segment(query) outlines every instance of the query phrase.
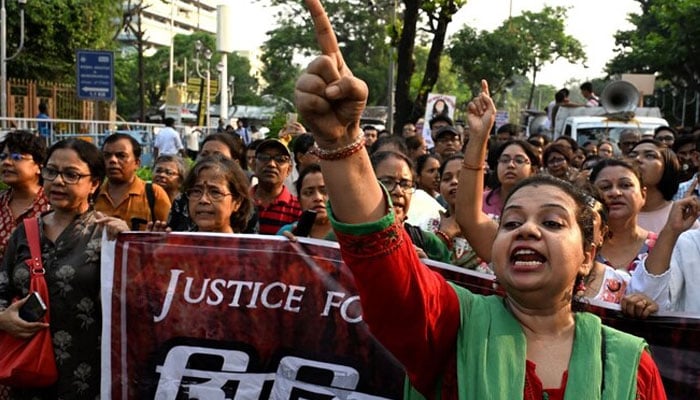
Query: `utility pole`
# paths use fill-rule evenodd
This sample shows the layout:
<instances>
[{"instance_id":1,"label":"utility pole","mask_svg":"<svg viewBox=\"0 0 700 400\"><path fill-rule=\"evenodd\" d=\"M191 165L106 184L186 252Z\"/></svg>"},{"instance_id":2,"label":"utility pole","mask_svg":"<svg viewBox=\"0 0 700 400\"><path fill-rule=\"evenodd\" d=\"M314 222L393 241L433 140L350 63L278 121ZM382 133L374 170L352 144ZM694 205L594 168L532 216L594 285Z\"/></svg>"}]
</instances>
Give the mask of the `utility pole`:
<instances>
[{"instance_id":1,"label":"utility pole","mask_svg":"<svg viewBox=\"0 0 700 400\"><path fill-rule=\"evenodd\" d=\"M25 17L24 10L27 0L17 0L20 8L20 18L21 22L20 31L20 42L19 47L15 54L8 58L7 55L7 29L6 0L1 0L0 5L0 91L0 117L2 117L2 125L4 128L8 112L7 105L8 101L7 94L7 61L8 61L16 57L22 50L24 45L24 25Z\"/></svg>"}]
</instances>

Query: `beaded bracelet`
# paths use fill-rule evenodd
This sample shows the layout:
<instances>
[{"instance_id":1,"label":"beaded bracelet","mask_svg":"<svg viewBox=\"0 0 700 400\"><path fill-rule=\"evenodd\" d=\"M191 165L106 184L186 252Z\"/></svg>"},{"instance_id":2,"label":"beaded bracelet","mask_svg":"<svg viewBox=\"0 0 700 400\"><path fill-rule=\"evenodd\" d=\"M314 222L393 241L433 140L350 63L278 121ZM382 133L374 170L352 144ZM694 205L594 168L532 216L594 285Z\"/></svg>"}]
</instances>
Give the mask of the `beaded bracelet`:
<instances>
[{"instance_id":1,"label":"beaded bracelet","mask_svg":"<svg viewBox=\"0 0 700 400\"><path fill-rule=\"evenodd\" d=\"M464 169L476 171L480 171L484 169L484 164L476 165L469 164L466 160L466 159L462 161L462 166Z\"/></svg>"},{"instance_id":2,"label":"beaded bracelet","mask_svg":"<svg viewBox=\"0 0 700 400\"><path fill-rule=\"evenodd\" d=\"M434 232L447 246L451 251L452 247L453 244L448 235L444 232L440 230L438 230Z\"/></svg>"},{"instance_id":3,"label":"beaded bracelet","mask_svg":"<svg viewBox=\"0 0 700 400\"><path fill-rule=\"evenodd\" d=\"M347 145L336 149L324 149L320 148L316 145L311 149L312 154L316 155L319 159L327 161L341 160L342 159L347 158L361 150L365 147L365 139L363 135L359 135L354 141Z\"/></svg>"}]
</instances>

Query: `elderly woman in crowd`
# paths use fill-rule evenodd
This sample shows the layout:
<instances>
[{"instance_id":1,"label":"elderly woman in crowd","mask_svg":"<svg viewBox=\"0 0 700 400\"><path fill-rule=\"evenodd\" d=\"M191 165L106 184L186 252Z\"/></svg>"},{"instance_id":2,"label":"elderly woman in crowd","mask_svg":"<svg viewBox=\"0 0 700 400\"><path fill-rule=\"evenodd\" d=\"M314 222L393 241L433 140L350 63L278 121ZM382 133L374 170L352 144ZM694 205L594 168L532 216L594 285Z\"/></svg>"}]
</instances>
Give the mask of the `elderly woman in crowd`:
<instances>
[{"instance_id":1,"label":"elderly woman in crowd","mask_svg":"<svg viewBox=\"0 0 700 400\"><path fill-rule=\"evenodd\" d=\"M186 167L183 158L175 155L162 155L156 159L153 170L153 182L164 188L170 199L171 203L180 195L180 191L186 172Z\"/></svg>"},{"instance_id":2,"label":"elderly woman in crowd","mask_svg":"<svg viewBox=\"0 0 700 400\"><path fill-rule=\"evenodd\" d=\"M183 189L187 196L189 214L196 227L194 230L204 232L235 233L241 233L246 227L253 208L253 203L249 193L249 184L246 176L239 164L229 158L219 155L199 157L184 182Z\"/></svg>"},{"instance_id":3,"label":"elderly woman in crowd","mask_svg":"<svg viewBox=\"0 0 700 400\"><path fill-rule=\"evenodd\" d=\"M0 192L0 263L2 260L4 252L11 234L24 218L29 218L37 216L49 209L49 203L44 193L40 176L40 172L46 156L46 147L44 139L26 131L15 131L7 134L4 141L0 143L0 175L2 182L9 187Z\"/></svg>"},{"instance_id":4,"label":"elderly woman in crowd","mask_svg":"<svg viewBox=\"0 0 700 400\"><path fill-rule=\"evenodd\" d=\"M0 271L0 329L20 338L29 338L42 329L51 329L59 376L58 381L51 387L40 389L13 389L11 398L52 399L75 399L98 398L100 393L100 349L101 327L100 290L100 254L103 229L107 229L108 237L114 237L116 233L129 229L125 222L117 218L103 216L91 207L105 176L105 165L101 152L93 144L77 139L66 139L55 144L49 149L45 166L41 172L44 190L52 209L39 218L39 227L43 264L50 297L50 323L23 321L18 315L18 310L25 301L28 294L30 274L25 261L31 257L24 227L20 225L11 236ZM15 297L24 298L16 303L11 303Z\"/></svg>"},{"instance_id":5,"label":"elderly woman in crowd","mask_svg":"<svg viewBox=\"0 0 700 400\"><path fill-rule=\"evenodd\" d=\"M584 197L572 185L546 176L527 179L512 189L507 198L495 242L494 263L499 283L505 290L505 299L495 296L483 297L451 284L420 262L391 206L393 199L373 180L368 156L362 147L359 120L368 96L366 84L353 76L343 59L328 18L318 0L307 0L316 29L316 35L323 55L313 61L296 84L296 106L310 126L324 155L321 164L329 192L331 219L339 240L344 261L352 269L363 305L363 317L376 337L403 363L414 390L407 393L406 398L490 399L495 398L558 399L569 398L640 399L665 398L660 376L643 340L603 326L597 316L572 312L573 289L592 265L592 214ZM484 140L495 120L495 110L484 81L481 95L470 103L468 116L472 139ZM466 157L464 169L482 169L483 154L476 158ZM465 194L459 191L457 197L461 200Z\"/></svg>"},{"instance_id":6,"label":"elderly woman in crowd","mask_svg":"<svg viewBox=\"0 0 700 400\"><path fill-rule=\"evenodd\" d=\"M222 133L216 133L206 137L202 143L198 159L213 155L219 155L232 160L237 163L243 168L246 162L243 148L239 141L235 140L231 135ZM196 223L189 216L189 201L185 192L173 201L167 223L167 226L173 231L192 231L197 229ZM250 233L254 232L257 219L252 208L248 217L249 223L242 232L246 233ZM250 172L245 171L244 173L250 181ZM235 225L235 221L231 221L232 225Z\"/></svg>"}]
</instances>

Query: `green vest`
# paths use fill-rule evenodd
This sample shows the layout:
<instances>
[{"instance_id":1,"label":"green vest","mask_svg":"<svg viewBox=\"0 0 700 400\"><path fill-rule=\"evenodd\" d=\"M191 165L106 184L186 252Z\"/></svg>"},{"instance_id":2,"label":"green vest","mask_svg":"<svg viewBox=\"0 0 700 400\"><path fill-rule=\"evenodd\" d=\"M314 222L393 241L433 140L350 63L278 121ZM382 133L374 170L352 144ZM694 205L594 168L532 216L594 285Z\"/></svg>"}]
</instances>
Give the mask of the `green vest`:
<instances>
[{"instance_id":1,"label":"green vest","mask_svg":"<svg viewBox=\"0 0 700 400\"><path fill-rule=\"evenodd\" d=\"M459 400L508 399L522 399L524 391L526 360L526 339L520 324L506 308L502 297L476 295L463 288L453 285L460 302L461 322L457 340L457 375ZM575 335L572 354L568 370L565 399L597 399L631 400L636 399L637 371L642 351L646 348L645 342L639 338L602 325L598 317L588 313L576 313L575 318ZM407 384L404 398L414 400L425 398ZM435 398L440 399L440 388L438 387ZM605 385L601 391L601 382ZM604 335L604 350L602 341Z\"/></svg>"}]
</instances>

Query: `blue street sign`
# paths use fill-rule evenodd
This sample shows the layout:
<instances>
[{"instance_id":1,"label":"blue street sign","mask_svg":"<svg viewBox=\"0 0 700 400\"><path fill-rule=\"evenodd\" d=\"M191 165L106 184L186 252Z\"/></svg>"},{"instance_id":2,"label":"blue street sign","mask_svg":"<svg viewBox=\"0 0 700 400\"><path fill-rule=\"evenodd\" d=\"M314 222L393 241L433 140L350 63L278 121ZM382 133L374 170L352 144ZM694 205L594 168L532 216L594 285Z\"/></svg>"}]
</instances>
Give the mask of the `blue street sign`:
<instances>
[{"instance_id":1,"label":"blue street sign","mask_svg":"<svg viewBox=\"0 0 700 400\"><path fill-rule=\"evenodd\" d=\"M77 95L79 99L86 100L97 100L110 101L114 100L114 54L110 51L82 50L77 50Z\"/></svg>"}]
</instances>

